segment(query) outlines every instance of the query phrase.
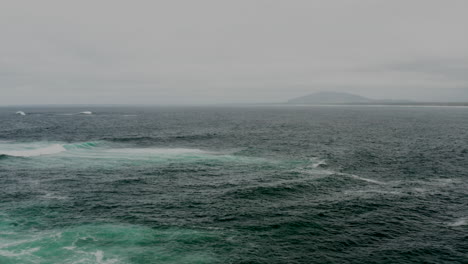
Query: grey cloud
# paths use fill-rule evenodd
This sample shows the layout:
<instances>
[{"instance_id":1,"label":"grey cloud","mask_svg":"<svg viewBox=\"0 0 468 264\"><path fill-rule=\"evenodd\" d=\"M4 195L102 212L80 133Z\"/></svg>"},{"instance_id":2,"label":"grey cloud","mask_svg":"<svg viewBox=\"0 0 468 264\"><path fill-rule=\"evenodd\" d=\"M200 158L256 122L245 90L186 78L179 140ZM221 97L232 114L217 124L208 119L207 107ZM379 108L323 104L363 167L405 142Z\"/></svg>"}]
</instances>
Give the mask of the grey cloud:
<instances>
[{"instance_id":1,"label":"grey cloud","mask_svg":"<svg viewBox=\"0 0 468 264\"><path fill-rule=\"evenodd\" d=\"M468 58L445 58L439 59L431 58L427 58L427 59L411 61L411 62L402 63L387 65L386 69L390 70L406 72L424 73L429 75L441 77L447 80L463 81L465 84L468 83Z\"/></svg>"},{"instance_id":2,"label":"grey cloud","mask_svg":"<svg viewBox=\"0 0 468 264\"><path fill-rule=\"evenodd\" d=\"M466 71L468 67L468 37L466 33L468 2L463 0L414 0L410 1L358 0L354 1L270 0L130 1L45 1L3 1L0 13L0 93L0 104L56 103L168 103L277 102L318 90L332 90L356 92L375 97L418 99L422 91L429 89L448 98L464 87L468 87ZM26 87L31 96L23 96ZM408 94L408 88L417 92Z\"/></svg>"}]
</instances>

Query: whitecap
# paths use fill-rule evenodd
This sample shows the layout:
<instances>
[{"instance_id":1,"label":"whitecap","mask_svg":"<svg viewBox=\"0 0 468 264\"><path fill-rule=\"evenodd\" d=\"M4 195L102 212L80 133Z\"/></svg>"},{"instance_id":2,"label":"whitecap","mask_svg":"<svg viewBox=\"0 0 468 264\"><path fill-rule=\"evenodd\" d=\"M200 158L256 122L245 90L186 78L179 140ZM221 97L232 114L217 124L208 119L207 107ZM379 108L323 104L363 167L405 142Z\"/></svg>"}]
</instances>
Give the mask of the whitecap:
<instances>
[{"instance_id":1,"label":"whitecap","mask_svg":"<svg viewBox=\"0 0 468 264\"><path fill-rule=\"evenodd\" d=\"M423 188L413 188L412 190L419 193L425 193L427 190Z\"/></svg>"},{"instance_id":2,"label":"whitecap","mask_svg":"<svg viewBox=\"0 0 468 264\"><path fill-rule=\"evenodd\" d=\"M69 198L67 196L63 196L48 192L46 192L45 195L42 195L42 198L46 199L59 200L65 200Z\"/></svg>"},{"instance_id":3,"label":"whitecap","mask_svg":"<svg viewBox=\"0 0 468 264\"><path fill-rule=\"evenodd\" d=\"M17 111L16 114L18 115L25 116L26 115L25 112L21 111Z\"/></svg>"},{"instance_id":4,"label":"whitecap","mask_svg":"<svg viewBox=\"0 0 468 264\"><path fill-rule=\"evenodd\" d=\"M467 222L468 218L462 218L458 219L454 222L448 224L448 226L454 227L463 226L468 224Z\"/></svg>"},{"instance_id":5,"label":"whitecap","mask_svg":"<svg viewBox=\"0 0 468 264\"><path fill-rule=\"evenodd\" d=\"M322 160L314 160L314 162L311 166L314 168L317 168L326 167L327 165L326 161Z\"/></svg>"},{"instance_id":6,"label":"whitecap","mask_svg":"<svg viewBox=\"0 0 468 264\"><path fill-rule=\"evenodd\" d=\"M79 114L86 115L90 115L94 114L90 111L82 111L84 112L80 112Z\"/></svg>"}]
</instances>

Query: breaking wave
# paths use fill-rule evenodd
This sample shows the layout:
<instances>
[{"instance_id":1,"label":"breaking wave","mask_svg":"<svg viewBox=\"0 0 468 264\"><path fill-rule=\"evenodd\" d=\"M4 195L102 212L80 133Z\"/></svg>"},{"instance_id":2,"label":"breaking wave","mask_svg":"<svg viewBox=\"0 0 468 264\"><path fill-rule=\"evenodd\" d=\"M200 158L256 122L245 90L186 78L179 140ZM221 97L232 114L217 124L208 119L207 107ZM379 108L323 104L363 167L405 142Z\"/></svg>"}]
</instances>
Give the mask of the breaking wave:
<instances>
[{"instance_id":1,"label":"breaking wave","mask_svg":"<svg viewBox=\"0 0 468 264\"><path fill-rule=\"evenodd\" d=\"M0 156L4 155L8 156L19 157L31 157L44 155L48 155L60 153L66 151L66 150L63 145L59 144L52 144L52 145L44 147L36 148L31 148L16 150L4 150L0 149Z\"/></svg>"},{"instance_id":2,"label":"breaking wave","mask_svg":"<svg viewBox=\"0 0 468 264\"><path fill-rule=\"evenodd\" d=\"M215 154L217 153L201 150L202 149L178 148L130 148L126 147L122 148L110 148L103 143L95 142L82 142L84 143L64 144L57 144L57 143L46 146L41 146L44 144L9 144L4 150L0 144L0 156L29 157L56 154L67 151L82 150L87 150L101 146L105 147L97 151L102 154L108 153L137 155L139 154L146 155L186 155L194 154L198 155L203 154Z\"/></svg>"},{"instance_id":3,"label":"breaking wave","mask_svg":"<svg viewBox=\"0 0 468 264\"><path fill-rule=\"evenodd\" d=\"M52 155L78 149L87 149L95 147L100 143L94 142L87 142L71 144L55 143L40 142L28 143L22 143L0 142L0 158L11 157L33 157L47 155Z\"/></svg>"},{"instance_id":4,"label":"breaking wave","mask_svg":"<svg viewBox=\"0 0 468 264\"><path fill-rule=\"evenodd\" d=\"M57 142L51 143L45 142L23 143L14 143L10 142L0 143L0 159L11 157L19 157L32 158L42 156L49 156L55 159L61 159L58 163L62 165L66 163L96 166L106 165L101 161L108 160L114 162L119 161L119 165L128 165L133 162L184 162L197 162L203 160L207 160L223 162L257 163L266 161L263 159L236 155L231 152L219 152L206 150L195 148L171 147L140 147L127 143L115 143L107 141L97 141L93 142L83 142L66 144ZM50 163L48 166L54 165Z\"/></svg>"}]
</instances>

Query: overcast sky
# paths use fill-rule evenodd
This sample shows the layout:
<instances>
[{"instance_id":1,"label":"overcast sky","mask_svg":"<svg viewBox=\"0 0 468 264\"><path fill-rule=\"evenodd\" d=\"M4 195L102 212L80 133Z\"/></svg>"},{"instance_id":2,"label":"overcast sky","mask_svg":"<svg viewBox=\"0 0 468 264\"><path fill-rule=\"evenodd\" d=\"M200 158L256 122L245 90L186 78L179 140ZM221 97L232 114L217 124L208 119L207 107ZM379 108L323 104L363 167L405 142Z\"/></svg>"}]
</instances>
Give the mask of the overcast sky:
<instances>
[{"instance_id":1,"label":"overcast sky","mask_svg":"<svg viewBox=\"0 0 468 264\"><path fill-rule=\"evenodd\" d=\"M0 104L129 103L161 104L192 103L279 102L316 91L347 91L379 99L448 100L468 100L468 0L215 0L119 1L115 0L69 1L2 0L0 11Z\"/></svg>"}]
</instances>

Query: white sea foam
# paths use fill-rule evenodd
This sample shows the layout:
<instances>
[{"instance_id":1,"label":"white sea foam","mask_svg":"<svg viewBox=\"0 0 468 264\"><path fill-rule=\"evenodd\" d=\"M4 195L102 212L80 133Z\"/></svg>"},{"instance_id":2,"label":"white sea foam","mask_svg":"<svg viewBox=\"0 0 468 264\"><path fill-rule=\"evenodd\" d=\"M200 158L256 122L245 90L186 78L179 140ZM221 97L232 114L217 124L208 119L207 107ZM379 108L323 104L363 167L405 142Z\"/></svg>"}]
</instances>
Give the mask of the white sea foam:
<instances>
[{"instance_id":1,"label":"white sea foam","mask_svg":"<svg viewBox=\"0 0 468 264\"><path fill-rule=\"evenodd\" d=\"M67 247L63 247L63 249L69 250L73 250L76 249L76 246L65 246Z\"/></svg>"},{"instance_id":2,"label":"white sea foam","mask_svg":"<svg viewBox=\"0 0 468 264\"><path fill-rule=\"evenodd\" d=\"M359 180L371 183L378 184L382 185L386 183L375 180L367 178L352 174L342 173L336 173L334 174L350 177Z\"/></svg>"},{"instance_id":3,"label":"white sea foam","mask_svg":"<svg viewBox=\"0 0 468 264\"><path fill-rule=\"evenodd\" d=\"M323 160L316 160L312 165L313 168L317 168L322 167L327 165L327 163Z\"/></svg>"},{"instance_id":4,"label":"white sea foam","mask_svg":"<svg viewBox=\"0 0 468 264\"><path fill-rule=\"evenodd\" d=\"M74 251L82 256L82 258L76 261L71 262L71 264L80 264L89 263L108 264L112 264L119 263L119 260L114 258L115 259L110 259L104 260L104 255L103 251L99 250L93 253L83 251L79 250L74 250ZM93 257L95 258L93 261Z\"/></svg>"},{"instance_id":5,"label":"white sea foam","mask_svg":"<svg viewBox=\"0 0 468 264\"><path fill-rule=\"evenodd\" d=\"M454 222L448 224L448 226L454 227L463 226L468 224L468 218L461 218L459 219L458 219Z\"/></svg>"},{"instance_id":6,"label":"white sea foam","mask_svg":"<svg viewBox=\"0 0 468 264\"><path fill-rule=\"evenodd\" d=\"M308 174L319 175L337 175L349 177L359 180L375 184L383 185L386 184L386 183L372 179L367 178L352 174L336 172L337 171L327 170L315 170L311 171L304 171L308 173ZM318 162L319 163L312 164L314 168L319 168L320 165L318 164L323 164ZM316 166L314 166L316 164L318 165Z\"/></svg>"},{"instance_id":7,"label":"white sea foam","mask_svg":"<svg viewBox=\"0 0 468 264\"><path fill-rule=\"evenodd\" d=\"M30 157L34 156L47 155L56 154L67 150L60 144L52 144L52 145L44 147L35 147L37 148L30 147L26 149L16 150L4 150L0 149L0 154L11 156L22 157Z\"/></svg>"},{"instance_id":8,"label":"white sea foam","mask_svg":"<svg viewBox=\"0 0 468 264\"><path fill-rule=\"evenodd\" d=\"M3 250L10 247L14 247L18 245L21 245L27 243L31 243L36 241L40 238L35 237L35 238L19 240L13 242L5 243L4 241L0 240L0 250Z\"/></svg>"},{"instance_id":9,"label":"white sea foam","mask_svg":"<svg viewBox=\"0 0 468 264\"><path fill-rule=\"evenodd\" d=\"M79 114L88 115L94 114L90 111L82 111L84 112L80 112Z\"/></svg>"},{"instance_id":10,"label":"white sea foam","mask_svg":"<svg viewBox=\"0 0 468 264\"><path fill-rule=\"evenodd\" d=\"M17 111L16 114L19 115L25 116L26 115L25 112L21 111Z\"/></svg>"},{"instance_id":11,"label":"white sea foam","mask_svg":"<svg viewBox=\"0 0 468 264\"><path fill-rule=\"evenodd\" d=\"M69 144L57 142L52 143L46 142L18 143L8 142L4 143L0 143L0 155L20 157L32 157L44 155L48 155L62 159L59 164L61 167L64 163L73 164L84 164L80 162L86 159L91 161L85 165L94 166L106 166L110 164L102 161L107 160L115 161L116 160L129 161L156 162L175 161L188 162L201 159L214 159L226 162L236 162L249 163L270 162L266 159L256 158L233 155L226 151L220 152L194 148L147 147L149 148L135 147L127 145L107 143L98 141L98 142L69 143ZM44 199L68 199L68 197L52 194L47 194L41 197Z\"/></svg>"},{"instance_id":12,"label":"white sea foam","mask_svg":"<svg viewBox=\"0 0 468 264\"><path fill-rule=\"evenodd\" d=\"M112 149L106 150L106 152L115 153L137 154L152 155L179 155L202 154L212 154L214 153L198 149L178 148L123 148L119 149Z\"/></svg>"},{"instance_id":13,"label":"white sea foam","mask_svg":"<svg viewBox=\"0 0 468 264\"><path fill-rule=\"evenodd\" d=\"M99 250L97 250L94 254L94 255L96 258L96 262L101 264L112 264L118 262L118 259L110 259L104 260L104 255L103 251Z\"/></svg>"},{"instance_id":14,"label":"white sea foam","mask_svg":"<svg viewBox=\"0 0 468 264\"><path fill-rule=\"evenodd\" d=\"M46 192L45 195L42 196L42 198L47 199L64 200L68 199L68 197L67 196L63 196L48 192Z\"/></svg>"},{"instance_id":15,"label":"white sea foam","mask_svg":"<svg viewBox=\"0 0 468 264\"><path fill-rule=\"evenodd\" d=\"M375 194L384 195L403 195L403 193L398 191L389 191L372 189L370 190L365 190L349 191L345 191L346 194L351 194L364 195L368 194L371 195Z\"/></svg>"},{"instance_id":16,"label":"white sea foam","mask_svg":"<svg viewBox=\"0 0 468 264\"><path fill-rule=\"evenodd\" d=\"M20 252L14 252L6 250L0 250L0 256L11 257L17 257L26 255L30 255L30 254L35 252L41 249L39 248L41 247L37 247L29 249L25 250L21 250Z\"/></svg>"}]
</instances>

